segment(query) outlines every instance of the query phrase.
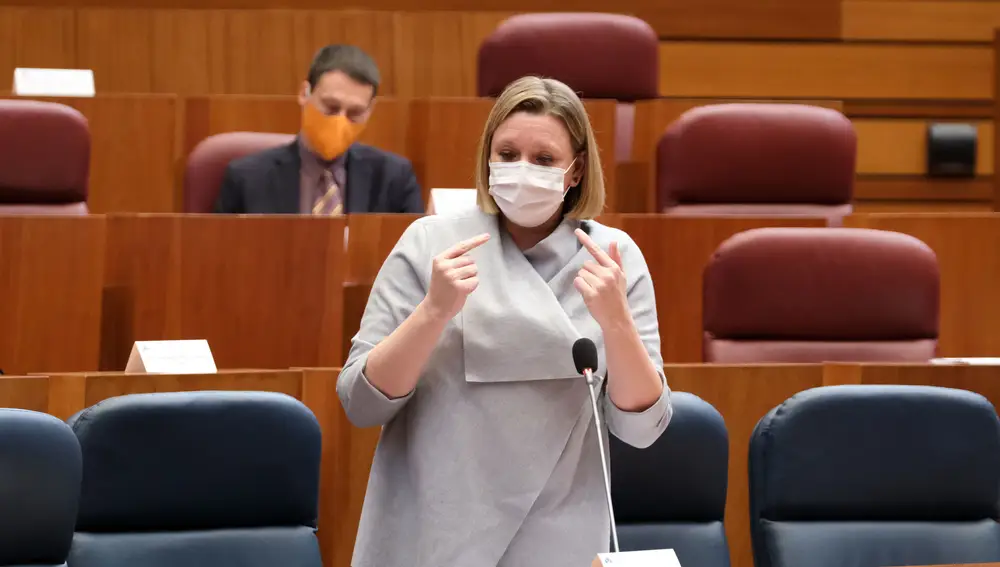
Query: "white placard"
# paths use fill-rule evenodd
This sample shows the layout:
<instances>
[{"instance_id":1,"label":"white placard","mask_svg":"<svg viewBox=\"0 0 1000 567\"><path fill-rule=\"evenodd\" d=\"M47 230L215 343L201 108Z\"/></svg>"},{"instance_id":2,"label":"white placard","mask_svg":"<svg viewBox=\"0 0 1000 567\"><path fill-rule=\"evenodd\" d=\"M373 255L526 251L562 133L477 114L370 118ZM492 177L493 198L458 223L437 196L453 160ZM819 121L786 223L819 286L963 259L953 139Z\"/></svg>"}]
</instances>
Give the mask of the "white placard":
<instances>
[{"instance_id":1,"label":"white placard","mask_svg":"<svg viewBox=\"0 0 1000 567\"><path fill-rule=\"evenodd\" d=\"M456 214L465 212L476 207L476 189L448 188L436 188L430 190L430 202L428 208L428 214L432 214L448 216L452 216Z\"/></svg>"},{"instance_id":2,"label":"white placard","mask_svg":"<svg viewBox=\"0 0 1000 567\"><path fill-rule=\"evenodd\" d=\"M138 341L134 343L125 371L127 373L175 374L208 374L217 372L217 367L206 339L194 340Z\"/></svg>"},{"instance_id":3,"label":"white placard","mask_svg":"<svg viewBox=\"0 0 1000 567\"><path fill-rule=\"evenodd\" d=\"M94 71L88 69L52 69L30 68L18 68L14 70L13 93L18 96L53 96L76 97L95 97Z\"/></svg>"},{"instance_id":4,"label":"white placard","mask_svg":"<svg viewBox=\"0 0 1000 567\"><path fill-rule=\"evenodd\" d=\"M664 550L652 550L612 553L600 554L593 560L592 567L681 567L675 552L671 549Z\"/></svg>"},{"instance_id":5,"label":"white placard","mask_svg":"<svg viewBox=\"0 0 1000 567\"><path fill-rule=\"evenodd\" d=\"M985 366L1000 366L1000 358L996 357L969 357L965 358L959 357L954 357L952 358L935 358L930 360L930 364L939 365L962 365Z\"/></svg>"}]
</instances>

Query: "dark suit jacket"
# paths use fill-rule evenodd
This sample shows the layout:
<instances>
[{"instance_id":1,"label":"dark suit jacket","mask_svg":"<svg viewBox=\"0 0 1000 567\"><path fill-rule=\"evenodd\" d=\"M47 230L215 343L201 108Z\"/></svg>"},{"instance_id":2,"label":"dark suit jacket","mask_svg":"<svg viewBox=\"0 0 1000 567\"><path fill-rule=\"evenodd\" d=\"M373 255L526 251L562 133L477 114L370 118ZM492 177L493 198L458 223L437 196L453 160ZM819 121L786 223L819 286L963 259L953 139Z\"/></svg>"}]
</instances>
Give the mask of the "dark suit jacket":
<instances>
[{"instance_id":1,"label":"dark suit jacket","mask_svg":"<svg viewBox=\"0 0 1000 567\"><path fill-rule=\"evenodd\" d=\"M235 160L227 167L220 191L213 212L229 214L300 214L300 159L298 140L291 144L267 150ZM369 146L355 143L347 150L345 213L424 213L424 204L420 188L409 160L397 155Z\"/></svg>"}]
</instances>

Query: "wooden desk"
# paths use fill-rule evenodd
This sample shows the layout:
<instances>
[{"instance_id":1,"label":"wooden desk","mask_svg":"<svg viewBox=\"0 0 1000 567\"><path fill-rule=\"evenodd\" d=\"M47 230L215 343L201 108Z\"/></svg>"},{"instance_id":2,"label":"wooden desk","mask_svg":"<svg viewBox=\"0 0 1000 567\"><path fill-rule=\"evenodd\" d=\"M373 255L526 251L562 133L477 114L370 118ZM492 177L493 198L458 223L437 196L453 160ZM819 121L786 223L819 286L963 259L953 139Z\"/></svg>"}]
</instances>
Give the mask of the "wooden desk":
<instances>
[{"instance_id":1,"label":"wooden desk","mask_svg":"<svg viewBox=\"0 0 1000 567\"><path fill-rule=\"evenodd\" d=\"M180 194L175 191L174 160L177 122L176 117L178 98L173 95L147 94L102 94L92 98L41 98L37 99L68 105L78 110L88 119L91 138L90 176L88 205L92 213L123 212L171 212L180 208Z\"/></svg>"},{"instance_id":2,"label":"wooden desk","mask_svg":"<svg viewBox=\"0 0 1000 567\"><path fill-rule=\"evenodd\" d=\"M940 328L939 356L995 356L1000 354L1000 334L997 330L1000 317L1000 214L986 213L979 214L937 213L890 214L855 214L845 219L845 226L895 231L915 236L932 248L938 257L941 279Z\"/></svg>"},{"instance_id":3,"label":"wooden desk","mask_svg":"<svg viewBox=\"0 0 1000 567\"><path fill-rule=\"evenodd\" d=\"M96 369L98 363L101 298L105 253L105 222L103 217L16 217L0 217L0 348L0 369L9 374L48 371Z\"/></svg>"},{"instance_id":4,"label":"wooden desk","mask_svg":"<svg viewBox=\"0 0 1000 567\"><path fill-rule=\"evenodd\" d=\"M101 336L101 370L123 370L134 340L188 339L207 338L219 368L277 368L308 365L339 365L341 361L345 221L341 218L285 216L143 215L113 215L108 218L108 248Z\"/></svg>"},{"instance_id":5,"label":"wooden desk","mask_svg":"<svg viewBox=\"0 0 1000 567\"><path fill-rule=\"evenodd\" d=\"M1000 367L974 366L851 364L815 365L669 365L664 368L671 390L689 392L699 396L717 408L725 419L730 439L728 496L725 520L733 567L753 567L749 525L748 450L750 436L756 424L767 412L798 392L815 387L844 384L892 384L929 385L963 389L980 393L996 406L1000 403Z\"/></svg>"}]
</instances>

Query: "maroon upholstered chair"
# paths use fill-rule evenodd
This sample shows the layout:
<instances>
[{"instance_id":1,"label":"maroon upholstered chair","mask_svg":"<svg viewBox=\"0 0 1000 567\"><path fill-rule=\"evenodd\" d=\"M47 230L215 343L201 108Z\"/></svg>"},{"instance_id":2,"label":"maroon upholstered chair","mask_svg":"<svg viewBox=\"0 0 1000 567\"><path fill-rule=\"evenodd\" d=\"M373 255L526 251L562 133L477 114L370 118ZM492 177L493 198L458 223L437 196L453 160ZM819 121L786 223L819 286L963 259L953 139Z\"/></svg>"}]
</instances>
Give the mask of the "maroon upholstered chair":
<instances>
[{"instance_id":1,"label":"maroon upholstered chair","mask_svg":"<svg viewBox=\"0 0 1000 567\"><path fill-rule=\"evenodd\" d=\"M616 139L616 159L623 161L630 158L634 118L633 101L658 97L659 66L658 59L659 42L655 32L645 21L630 16L600 13L533 13L513 16L501 23L481 45L478 54L478 96L493 97L499 95L508 84L521 77L531 75L553 78L569 85L584 99L612 99L623 102L618 107Z\"/></svg>"},{"instance_id":2,"label":"maroon upholstered chair","mask_svg":"<svg viewBox=\"0 0 1000 567\"><path fill-rule=\"evenodd\" d=\"M82 215L88 213L87 200L91 140L87 120L81 113L70 107L55 103L15 99L0 101L0 214L39 214Z\"/></svg>"},{"instance_id":3,"label":"maroon upholstered chair","mask_svg":"<svg viewBox=\"0 0 1000 567\"><path fill-rule=\"evenodd\" d=\"M803 216L825 216L834 225L839 225L843 217L850 214L856 161L856 134L850 120L835 110L806 105L737 103L702 106L688 111L667 128L657 147L658 210L673 215L703 216L715 214Z\"/></svg>"},{"instance_id":4,"label":"maroon upholstered chair","mask_svg":"<svg viewBox=\"0 0 1000 567\"><path fill-rule=\"evenodd\" d=\"M227 166L233 160L268 149L291 143L296 136L288 134L249 132L231 132L211 136L201 141L192 151L187 159L184 180L184 213L211 213L218 196Z\"/></svg>"},{"instance_id":5,"label":"maroon upholstered chair","mask_svg":"<svg viewBox=\"0 0 1000 567\"><path fill-rule=\"evenodd\" d=\"M721 244L703 272L704 361L720 363L802 363L832 361L926 362L936 355L939 318L939 273L936 255L925 243L911 236L887 231L846 228L760 228L737 234Z\"/></svg>"}]
</instances>

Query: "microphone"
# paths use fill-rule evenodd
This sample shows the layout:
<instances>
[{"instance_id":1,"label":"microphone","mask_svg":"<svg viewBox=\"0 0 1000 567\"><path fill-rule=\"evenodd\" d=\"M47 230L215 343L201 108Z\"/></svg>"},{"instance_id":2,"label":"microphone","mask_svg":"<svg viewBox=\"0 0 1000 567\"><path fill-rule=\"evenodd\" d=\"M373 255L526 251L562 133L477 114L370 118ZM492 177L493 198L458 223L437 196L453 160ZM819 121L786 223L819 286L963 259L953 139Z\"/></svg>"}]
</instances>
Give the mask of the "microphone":
<instances>
[{"instance_id":1,"label":"microphone","mask_svg":"<svg viewBox=\"0 0 1000 567\"><path fill-rule=\"evenodd\" d=\"M612 500L609 473L606 451L603 441L603 432L596 398L594 372L598 366L598 353L595 343L588 338L580 338L573 344L572 353L576 370L585 377L591 398L601 460L602 470L609 513L612 537L615 553L620 552Z\"/></svg>"}]
</instances>

